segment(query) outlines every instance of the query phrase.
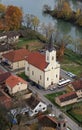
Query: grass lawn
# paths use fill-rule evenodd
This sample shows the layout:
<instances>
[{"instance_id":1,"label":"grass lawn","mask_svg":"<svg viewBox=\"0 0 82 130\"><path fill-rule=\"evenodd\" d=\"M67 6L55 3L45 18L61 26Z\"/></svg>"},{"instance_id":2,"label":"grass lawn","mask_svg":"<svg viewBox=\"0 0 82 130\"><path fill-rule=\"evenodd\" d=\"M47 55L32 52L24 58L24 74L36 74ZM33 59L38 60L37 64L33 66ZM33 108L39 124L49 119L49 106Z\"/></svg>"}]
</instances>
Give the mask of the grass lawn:
<instances>
[{"instance_id":1,"label":"grass lawn","mask_svg":"<svg viewBox=\"0 0 82 130\"><path fill-rule=\"evenodd\" d=\"M21 73L17 75L25 80L29 79L28 78L25 74L24 72Z\"/></svg>"},{"instance_id":2,"label":"grass lawn","mask_svg":"<svg viewBox=\"0 0 82 130\"><path fill-rule=\"evenodd\" d=\"M44 44L42 43L37 40L27 40L23 38L21 39L19 39L19 41L17 45L18 48L22 47L26 47L27 44L29 50L36 50L40 49L44 47Z\"/></svg>"},{"instance_id":3,"label":"grass lawn","mask_svg":"<svg viewBox=\"0 0 82 130\"><path fill-rule=\"evenodd\" d=\"M82 72L82 57L80 55L76 54L70 50L66 50L65 53L65 54L62 61L60 62L61 66L61 68L67 71L69 71L77 75L77 76L81 76L80 75Z\"/></svg>"},{"instance_id":4,"label":"grass lawn","mask_svg":"<svg viewBox=\"0 0 82 130\"><path fill-rule=\"evenodd\" d=\"M50 94L45 95L46 98L50 100L54 105L55 103L55 97L57 97L58 96L66 93L66 91L60 91L62 92L58 92ZM56 105L58 106L57 103Z\"/></svg>"},{"instance_id":5,"label":"grass lawn","mask_svg":"<svg viewBox=\"0 0 82 130\"><path fill-rule=\"evenodd\" d=\"M80 102L76 104L70 107L72 108L68 110L70 111L67 111L69 115L71 115L74 119L75 120L80 123L82 124L82 102Z\"/></svg>"}]
</instances>

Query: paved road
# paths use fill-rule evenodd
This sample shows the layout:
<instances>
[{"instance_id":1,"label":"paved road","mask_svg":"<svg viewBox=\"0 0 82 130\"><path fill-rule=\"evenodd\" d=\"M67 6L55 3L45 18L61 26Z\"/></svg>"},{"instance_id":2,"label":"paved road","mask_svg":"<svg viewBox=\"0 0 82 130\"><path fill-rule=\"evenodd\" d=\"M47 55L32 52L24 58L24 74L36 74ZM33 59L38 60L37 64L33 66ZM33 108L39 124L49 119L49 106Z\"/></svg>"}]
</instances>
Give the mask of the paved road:
<instances>
[{"instance_id":1,"label":"paved road","mask_svg":"<svg viewBox=\"0 0 82 130\"><path fill-rule=\"evenodd\" d=\"M59 89L57 89L53 91L47 90L49 91L42 90L44 89L40 90L34 86L29 85L31 86L28 87L32 90L33 93L38 93L39 94L41 99L48 105L51 104L52 106L52 112L58 117L61 112L59 108L58 108L54 105L46 98L45 97L44 95L50 93L57 92L58 91L62 91ZM67 121L67 126L69 127L73 130L82 130L82 128L80 127L72 120L64 113L65 117ZM61 71L61 75L64 75L62 76L68 78L65 74L65 73L62 69ZM8 71L5 69L3 69L5 68L0 65L0 68L6 72ZM64 89L63 87L62 89Z\"/></svg>"},{"instance_id":2,"label":"paved road","mask_svg":"<svg viewBox=\"0 0 82 130\"><path fill-rule=\"evenodd\" d=\"M29 87L34 93L38 93L40 96L40 97L47 105L51 104L52 106L52 114L53 112L56 116L57 118L61 112L62 113L59 108L58 108L54 105L47 99L46 99L44 95L50 91L47 92L47 91L42 92L44 91L42 90L40 90L34 86L29 86ZM64 113L63 113L67 121L67 126L71 128L73 130L82 130L82 128L80 127L71 119ZM55 92L57 91L61 91L59 90L55 90Z\"/></svg>"}]
</instances>

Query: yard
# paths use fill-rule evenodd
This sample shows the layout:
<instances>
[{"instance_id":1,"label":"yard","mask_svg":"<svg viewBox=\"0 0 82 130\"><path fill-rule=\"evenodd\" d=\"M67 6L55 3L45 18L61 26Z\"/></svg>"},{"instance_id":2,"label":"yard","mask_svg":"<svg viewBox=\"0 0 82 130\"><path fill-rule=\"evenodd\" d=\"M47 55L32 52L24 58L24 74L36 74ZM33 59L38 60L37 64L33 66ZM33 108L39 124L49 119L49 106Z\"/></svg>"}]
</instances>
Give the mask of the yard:
<instances>
[{"instance_id":1,"label":"yard","mask_svg":"<svg viewBox=\"0 0 82 130\"><path fill-rule=\"evenodd\" d=\"M22 38L20 39L19 40L19 41L17 45L18 48L23 47L25 47L29 49L30 50L35 50L42 49L44 46L45 45L37 40L27 40L23 38Z\"/></svg>"},{"instance_id":2,"label":"yard","mask_svg":"<svg viewBox=\"0 0 82 130\"><path fill-rule=\"evenodd\" d=\"M74 120L78 122L78 123L82 125L82 102L80 102L71 106L71 107L67 112L73 119L74 117Z\"/></svg>"},{"instance_id":3,"label":"yard","mask_svg":"<svg viewBox=\"0 0 82 130\"><path fill-rule=\"evenodd\" d=\"M55 102L55 97L57 97L58 96L66 93L66 91L62 91L58 92L50 94L45 95L46 98L50 100L53 104L58 106Z\"/></svg>"},{"instance_id":4,"label":"yard","mask_svg":"<svg viewBox=\"0 0 82 130\"><path fill-rule=\"evenodd\" d=\"M62 61L61 62L61 68L67 71L69 71L77 75L77 76L81 76L82 74L82 56L81 56L77 54L76 54L70 50L66 50L65 53L65 54Z\"/></svg>"}]
</instances>

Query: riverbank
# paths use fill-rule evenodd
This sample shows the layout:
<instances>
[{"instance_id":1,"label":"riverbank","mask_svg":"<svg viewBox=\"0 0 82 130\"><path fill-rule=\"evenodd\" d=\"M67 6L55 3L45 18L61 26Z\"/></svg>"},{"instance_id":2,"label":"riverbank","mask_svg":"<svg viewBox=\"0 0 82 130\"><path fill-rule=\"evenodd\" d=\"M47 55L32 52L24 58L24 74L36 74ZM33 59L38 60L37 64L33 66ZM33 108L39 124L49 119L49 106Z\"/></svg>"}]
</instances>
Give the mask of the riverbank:
<instances>
[{"instance_id":1,"label":"riverbank","mask_svg":"<svg viewBox=\"0 0 82 130\"><path fill-rule=\"evenodd\" d=\"M68 12L66 15L64 12L65 11L59 11L55 9L53 10L44 10L43 12L46 16L46 14L52 16L53 19L57 18L55 19L60 19L66 22L72 23L71 24L82 28L82 17L79 13L77 16L77 12L72 11L72 13L71 11L68 16Z\"/></svg>"}]
</instances>

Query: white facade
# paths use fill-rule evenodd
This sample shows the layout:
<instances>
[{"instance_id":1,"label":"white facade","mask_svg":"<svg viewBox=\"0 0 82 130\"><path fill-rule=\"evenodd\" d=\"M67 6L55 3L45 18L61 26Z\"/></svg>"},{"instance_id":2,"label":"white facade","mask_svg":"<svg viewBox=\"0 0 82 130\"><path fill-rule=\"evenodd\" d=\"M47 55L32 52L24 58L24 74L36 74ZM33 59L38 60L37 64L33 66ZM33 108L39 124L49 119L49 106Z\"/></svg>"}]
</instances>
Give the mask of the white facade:
<instances>
[{"instance_id":1,"label":"white facade","mask_svg":"<svg viewBox=\"0 0 82 130\"><path fill-rule=\"evenodd\" d=\"M8 84L6 84L10 94L15 94L16 93L27 89L27 83L25 83L19 82L19 83L15 85L15 86L11 88Z\"/></svg>"},{"instance_id":2,"label":"white facade","mask_svg":"<svg viewBox=\"0 0 82 130\"><path fill-rule=\"evenodd\" d=\"M43 112L47 110L47 105L40 101L37 106L33 109L30 108L29 112L29 116L33 116L39 112Z\"/></svg>"},{"instance_id":3,"label":"white facade","mask_svg":"<svg viewBox=\"0 0 82 130\"><path fill-rule=\"evenodd\" d=\"M56 50L52 50L50 53L47 49L46 53L45 60L48 64L46 68L43 69L45 70L42 70L30 64L29 65L28 59L25 63L25 73L30 79L46 89L51 85L56 84L59 82L60 72L60 65L56 60ZM39 60L38 58L37 60Z\"/></svg>"}]
</instances>

